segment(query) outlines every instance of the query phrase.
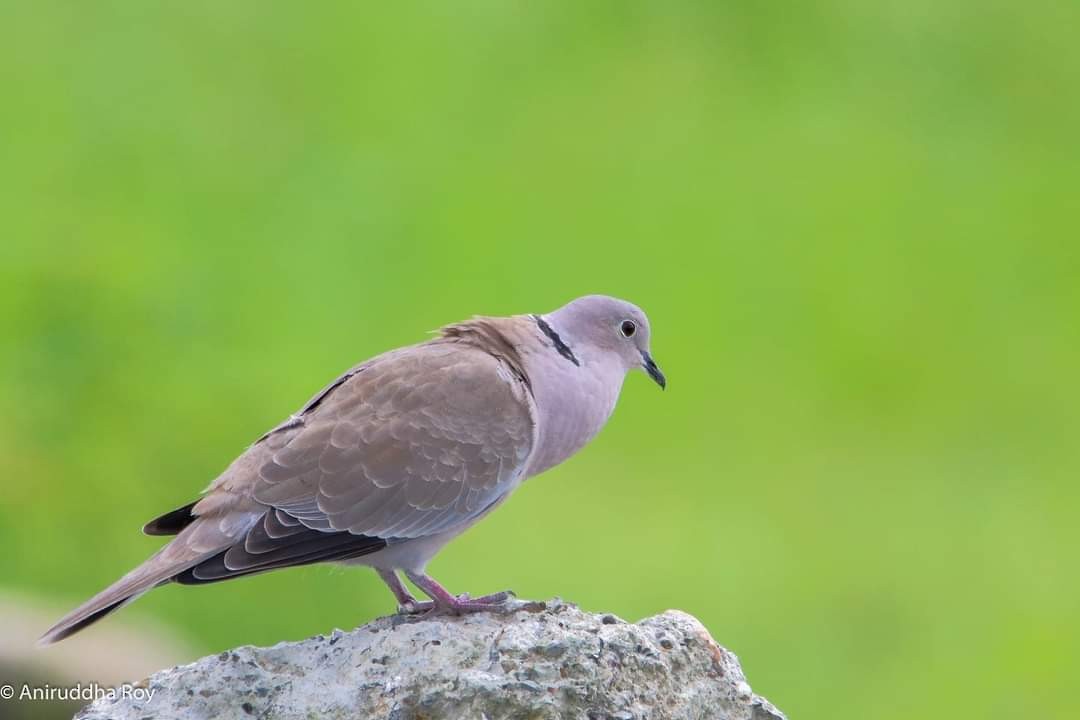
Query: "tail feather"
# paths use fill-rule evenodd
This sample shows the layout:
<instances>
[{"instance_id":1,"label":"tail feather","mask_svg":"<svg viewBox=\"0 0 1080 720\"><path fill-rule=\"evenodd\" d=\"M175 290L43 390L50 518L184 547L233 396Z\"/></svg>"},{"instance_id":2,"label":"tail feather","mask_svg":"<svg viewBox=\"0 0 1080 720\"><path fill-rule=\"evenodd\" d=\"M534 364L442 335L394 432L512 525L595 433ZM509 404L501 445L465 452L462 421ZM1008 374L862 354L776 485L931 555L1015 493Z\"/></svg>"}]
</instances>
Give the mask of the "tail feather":
<instances>
[{"instance_id":1,"label":"tail feather","mask_svg":"<svg viewBox=\"0 0 1080 720\"><path fill-rule=\"evenodd\" d=\"M82 606L61 620L42 636L38 642L42 645L52 644L73 635L136 599L142 593L136 593L100 607L100 609L94 609L94 607Z\"/></svg>"},{"instance_id":2,"label":"tail feather","mask_svg":"<svg viewBox=\"0 0 1080 720\"><path fill-rule=\"evenodd\" d=\"M44 633L38 642L42 645L51 644L70 636L132 601L142 594L224 550L235 542L236 531L242 527L241 536L254 519L250 513L242 513L232 523L225 521L235 519L226 515L226 520L205 522L197 521L184 528L175 539L126 575L66 615Z\"/></svg>"},{"instance_id":3,"label":"tail feather","mask_svg":"<svg viewBox=\"0 0 1080 720\"><path fill-rule=\"evenodd\" d=\"M134 600L143 593L164 582L202 560L203 556L199 555L181 563L168 562L165 557L166 547L123 577L66 615L44 633L39 640L39 644L45 645L57 642L81 630L119 608Z\"/></svg>"}]
</instances>

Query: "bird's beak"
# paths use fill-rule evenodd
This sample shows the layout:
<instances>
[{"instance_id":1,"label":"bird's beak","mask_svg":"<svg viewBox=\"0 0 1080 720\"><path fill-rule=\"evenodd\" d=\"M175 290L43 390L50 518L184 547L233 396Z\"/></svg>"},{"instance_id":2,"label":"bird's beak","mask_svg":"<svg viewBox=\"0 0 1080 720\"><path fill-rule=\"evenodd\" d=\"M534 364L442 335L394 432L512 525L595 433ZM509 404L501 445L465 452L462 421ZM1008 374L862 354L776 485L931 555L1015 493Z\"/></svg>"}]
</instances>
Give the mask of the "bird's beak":
<instances>
[{"instance_id":1,"label":"bird's beak","mask_svg":"<svg viewBox=\"0 0 1080 720\"><path fill-rule=\"evenodd\" d=\"M646 372L662 389L666 389L666 379L649 352L642 352L643 366Z\"/></svg>"}]
</instances>

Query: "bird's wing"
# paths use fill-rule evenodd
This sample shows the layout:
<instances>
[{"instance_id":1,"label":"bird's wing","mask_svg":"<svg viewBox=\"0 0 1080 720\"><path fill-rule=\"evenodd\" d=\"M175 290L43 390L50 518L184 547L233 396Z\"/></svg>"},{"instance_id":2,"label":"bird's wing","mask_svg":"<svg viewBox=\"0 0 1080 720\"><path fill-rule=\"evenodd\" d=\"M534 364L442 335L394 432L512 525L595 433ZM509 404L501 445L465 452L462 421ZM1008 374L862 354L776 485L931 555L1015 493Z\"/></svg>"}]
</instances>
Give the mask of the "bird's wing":
<instances>
[{"instance_id":1,"label":"bird's wing","mask_svg":"<svg viewBox=\"0 0 1080 720\"><path fill-rule=\"evenodd\" d=\"M524 383L496 357L475 347L448 342L432 342L395 352L355 371L316 398L276 439L273 433L261 441L275 447L259 463L251 497L276 511L275 520L296 519L305 529L386 539L422 537L467 526L518 483L533 444L534 426L531 399Z\"/></svg>"}]
</instances>

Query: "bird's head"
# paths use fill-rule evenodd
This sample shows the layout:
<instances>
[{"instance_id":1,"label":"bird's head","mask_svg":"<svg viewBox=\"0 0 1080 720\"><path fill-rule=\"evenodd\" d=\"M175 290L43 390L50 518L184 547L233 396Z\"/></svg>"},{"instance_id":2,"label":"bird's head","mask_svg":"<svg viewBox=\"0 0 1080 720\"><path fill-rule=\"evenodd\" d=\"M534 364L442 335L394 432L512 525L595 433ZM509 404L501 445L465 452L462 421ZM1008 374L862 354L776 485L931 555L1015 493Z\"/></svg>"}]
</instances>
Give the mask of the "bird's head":
<instances>
[{"instance_id":1,"label":"bird's head","mask_svg":"<svg viewBox=\"0 0 1080 720\"><path fill-rule=\"evenodd\" d=\"M626 372L635 369L642 369L662 388L666 388L666 379L651 355L650 344L650 325L647 317L641 309L630 302L603 295L590 295L576 299L545 316L559 337L563 338L568 348L583 348L589 355L616 358Z\"/></svg>"}]
</instances>

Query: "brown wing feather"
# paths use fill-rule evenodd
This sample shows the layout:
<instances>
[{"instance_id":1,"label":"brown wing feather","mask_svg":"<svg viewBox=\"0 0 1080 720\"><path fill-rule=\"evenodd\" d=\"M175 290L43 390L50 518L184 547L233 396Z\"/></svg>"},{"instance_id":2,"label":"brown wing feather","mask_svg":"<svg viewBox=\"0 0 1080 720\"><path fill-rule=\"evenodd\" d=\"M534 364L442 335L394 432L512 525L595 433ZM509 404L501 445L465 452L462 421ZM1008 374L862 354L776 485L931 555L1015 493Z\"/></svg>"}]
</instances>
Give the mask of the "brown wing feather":
<instances>
[{"instance_id":1,"label":"brown wing feather","mask_svg":"<svg viewBox=\"0 0 1080 720\"><path fill-rule=\"evenodd\" d=\"M375 364L351 376L320 401L317 408L259 468L253 498L298 518L307 526L384 538L420 537L466 524L516 483L532 445L533 427L525 386L496 357L472 346L437 340L396 356L393 362Z\"/></svg>"}]
</instances>

